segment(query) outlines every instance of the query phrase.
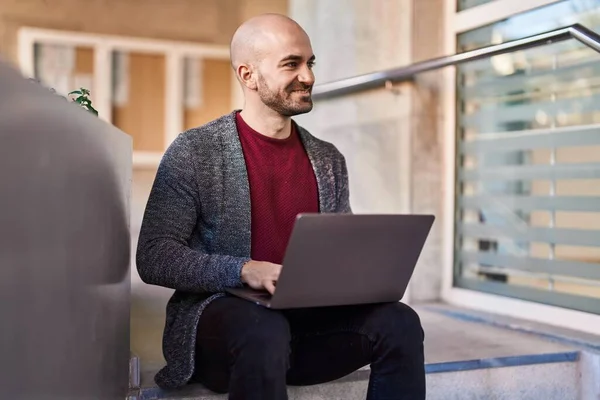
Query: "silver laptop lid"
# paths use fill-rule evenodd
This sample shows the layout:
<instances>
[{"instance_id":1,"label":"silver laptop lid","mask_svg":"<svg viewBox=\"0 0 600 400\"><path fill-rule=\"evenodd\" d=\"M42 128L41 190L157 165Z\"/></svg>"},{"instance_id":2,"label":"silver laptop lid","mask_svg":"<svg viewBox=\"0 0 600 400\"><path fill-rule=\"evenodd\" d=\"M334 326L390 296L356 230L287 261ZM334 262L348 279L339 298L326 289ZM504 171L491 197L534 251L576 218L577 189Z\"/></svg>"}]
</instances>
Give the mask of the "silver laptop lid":
<instances>
[{"instance_id":1,"label":"silver laptop lid","mask_svg":"<svg viewBox=\"0 0 600 400\"><path fill-rule=\"evenodd\" d=\"M277 291L271 303L274 308L291 308L399 301L404 294L435 218L431 215L371 215L349 214L303 214L298 217L283 261L283 270L277 285Z\"/></svg>"}]
</instances>

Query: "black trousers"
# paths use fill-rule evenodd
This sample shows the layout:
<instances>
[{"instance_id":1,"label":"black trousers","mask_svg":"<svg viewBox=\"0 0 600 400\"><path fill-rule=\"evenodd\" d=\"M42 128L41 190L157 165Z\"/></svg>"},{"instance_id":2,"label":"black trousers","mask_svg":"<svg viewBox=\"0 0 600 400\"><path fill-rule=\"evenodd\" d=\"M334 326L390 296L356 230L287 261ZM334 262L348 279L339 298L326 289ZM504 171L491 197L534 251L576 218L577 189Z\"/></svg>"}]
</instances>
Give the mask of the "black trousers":
<instances>
[{"instance_id":1,"label":"black trousers","mask_svg":"<svg viewBox=\"0 0 600 400\"><path fill-rule=\"evenodd\" d=\"M223 297L212 302L204 311L199 322L197 341L196 368L193 380L201 383L214 392L229 393L229 400L287 400L287 385L309 385L327 382L343 377L370 363L371 369L367 400L382 400L425 399L425 380L423 346L424 335L418 315L407 305L399 303L274 311L234 297Z\"/></svg>"}]
</instances>

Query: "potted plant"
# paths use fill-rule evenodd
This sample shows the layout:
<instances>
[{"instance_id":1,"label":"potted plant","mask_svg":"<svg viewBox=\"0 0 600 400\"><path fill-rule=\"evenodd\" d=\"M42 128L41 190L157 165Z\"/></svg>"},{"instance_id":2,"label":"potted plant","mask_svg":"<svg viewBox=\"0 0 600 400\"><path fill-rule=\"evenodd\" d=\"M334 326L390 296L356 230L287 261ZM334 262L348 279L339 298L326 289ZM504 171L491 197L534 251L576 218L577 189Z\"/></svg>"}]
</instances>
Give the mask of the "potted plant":
<instances>
[{"instance_id":1,"label":"potted plant","mask_svg":"<svg viewBox=\"0 0 600 400\"><path fill-rule=\"evenodd\" d=\"M98 111L93 107L91 98L90 97L90 91L84 88L80 88L77 90L75 90L69 93L68 96L73 96L70 101L77 103L81 107L95 115L98 116ZM60 95L52 88L48 88L51 92L65 99L65 97ZM30 81L41 84L40 80L34 79L30 79Z\"/></svg>"},{"instance_id":2,"label":"potted plant","mask_svg":"<svg viewBox=\"0 0 600 400\"><path fill-rule=\"evenodd\" d=\"M99 112L92 107L92 102L90 98L90 91L84 88L80 88L80 89L73 91L68 94L71 96L76 96L72 101L76 103L85 109L97 116Z\"/></svg>"}]
</instances>

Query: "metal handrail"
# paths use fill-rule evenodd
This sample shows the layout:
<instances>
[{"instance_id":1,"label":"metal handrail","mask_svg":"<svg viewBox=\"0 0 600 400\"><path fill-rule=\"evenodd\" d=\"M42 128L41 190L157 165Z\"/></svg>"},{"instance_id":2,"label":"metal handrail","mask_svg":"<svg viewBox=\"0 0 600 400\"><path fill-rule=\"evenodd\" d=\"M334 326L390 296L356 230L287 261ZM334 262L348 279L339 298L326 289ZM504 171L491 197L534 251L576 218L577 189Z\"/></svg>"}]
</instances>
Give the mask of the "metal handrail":
<instances>
[{"instance_id":1,"label":"metal handrail","mask_svg":"<svg viewBox=\"0 0 600 400\"><path fill-rule=\"evenodd\" d=\"M332 98L383 86L388 82L399 82L409 80L417 74L494 56L507 53L559 42L571 39L575 39L600 53L600 35L578 23L570 26L520 39L448 56L428 60L403 67L376 72L316 85L313 91L313 99L318 100Z\"/></svg>"}]
</instances>

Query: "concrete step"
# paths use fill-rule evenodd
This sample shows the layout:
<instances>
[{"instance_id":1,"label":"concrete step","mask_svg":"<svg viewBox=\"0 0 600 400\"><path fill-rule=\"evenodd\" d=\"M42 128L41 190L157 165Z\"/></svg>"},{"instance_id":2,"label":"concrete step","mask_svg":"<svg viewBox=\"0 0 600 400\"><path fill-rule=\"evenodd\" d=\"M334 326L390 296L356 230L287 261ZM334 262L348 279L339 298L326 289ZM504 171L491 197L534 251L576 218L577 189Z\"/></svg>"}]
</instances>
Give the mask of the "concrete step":
<instances>
[{"instance_id":1,"label":"concrete step","mask_svg":"<svg viewBox=\"0 0 600 400\"><path fill-rule=\"evenodd\" d=\"M515 321L453 308L445 305L437 304L416 307L421 317L426 335L425 348L428 399L489 399L600 400L600 339L589 335L582 337L575 332L565 332L553 333L551 328L526 326ZM303 400L344 400L365 399L369 373L369 369L365 368L341 380L326 384L307 387L289 387L290 399ZM162 391L154 385L153 376L165 361L141 357L140 387L132 390L131 400L156 399L192 399L223 400L228 396L211 393L200 385L192 385L177 391ZM150 348L147 342L142 348Z\"/></svg>"},{"instance_id":2,"label":"concrete step","mask_svg":"<svg viewBox=\"0 0 600 400\"><path fill-rule=\"evenodd\" d=\"M427 399L439 400L500 399L548 399L580 399L578 352L564 353L545 354L539 357L535 356L512 357L451 363L427 364ZM341 380L326 384L304 387L289 387L289 394L291 400L364 400L366 396L369 371L364 369ZM141 391L138 399L164 399L226 400L228 396L213 394L200 385L191 385L185 389L169 392L154 388L146 388Z\"/></svg>"}]
</instances>

